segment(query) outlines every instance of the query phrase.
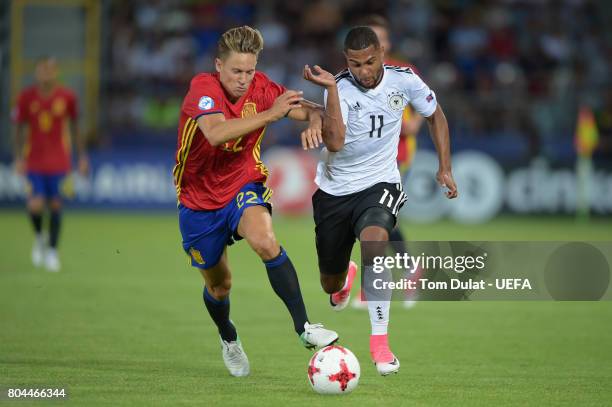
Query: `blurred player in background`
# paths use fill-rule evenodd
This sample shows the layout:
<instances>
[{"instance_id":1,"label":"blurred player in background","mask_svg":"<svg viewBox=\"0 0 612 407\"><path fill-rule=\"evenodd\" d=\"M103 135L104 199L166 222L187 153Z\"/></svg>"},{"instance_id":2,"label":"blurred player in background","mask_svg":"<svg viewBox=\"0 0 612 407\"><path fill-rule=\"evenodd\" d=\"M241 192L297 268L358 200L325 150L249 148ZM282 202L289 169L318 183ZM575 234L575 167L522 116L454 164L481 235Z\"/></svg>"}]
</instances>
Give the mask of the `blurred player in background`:
<instances>
[{"instance_id":1,"label":"blurred player in background","mask_svg":"<svg viewBox=\"0 0 612 407\"><path fill-rule=\"evenodd\" d=\"M295 330L305 347L311 348L329 345L338 339L337 333L323 328L321 324L309 324L295 269L285 250L277 242L272 225L270 200L272 192L265 184L269 173L260 158L260 146L267 125L288 116L296 120L309 121L309 126L301 136L321 140L321 111L303 105L302 93L286 89L256 70L258 54L263 48L263 38L258 30L245 26L231 29L224 33L219 41L215 73L203 73L194 77L184 99L180 116L174 176L179 203L179 223L185 252L190 256L192 265L200 270L205 282L203 293L204 303L220 334L224 361L232 376L245 376L249 374L249 362L230 317L230 302L231 274L228 263L227 247L243 237L262 260L273 289L286 306L293 320Z\"/></svg>"},{"instance_id":2,"label":"blurred player in background","mask_svg":"<svg viewBox=\"0 0 612 407\"><path fill-rule=\"evenodd\" d=\"M321 282L324 291L330 294L330 304L339 311L347 306L357 265L349 260L356 237L360 240L365 275L370 275L374 257L384 256L386 244L397 221L397 215L406 198L396 160L404 110L409 103L428 121L430 132L438 153L439 169L436 178L439 184L447 188L446 196L450 199L457 197L457 188L452 177L448 123L433 91L409 68L402 68L383 64L384 52L374 31L365 25L349 30L344 43L344 52L348 68L334 76L318 66L304 68L304 78L325 88L325 111L322 136L325 145L317 169L316 182L319 188L313 196L316 242ZM379 374L384 375L397 372L400 366L399 359L390 351L387 334L389 321L390 291L373 300L366 288L367 303L371 323L370 352ZM364 244L364 242L379 242L383 244Z\"/></svg>"},{"instance_id":3,"label":"blurred player in background","mask_svg":"<svg viewBox=\"0 0 612 407\"><path fill-rule=\"evenodd\" d=\"M13 120L16 124L14 131L14 168L20 175L27 175L28 185L27 207L35 233L35 240L31 254L33 265L38 266L44 265L48 271L56 272L60 270L60 263L57 250L61 223L62 200L61 193L62 182L71 169L71 146L73 137L77 148L79 159L79 171L84 175L88 169L88 162L83 141L79 135L77 122L78 112L78 103L76 95L69 89L57 83L58 69L56 60L51 57L44 57L37 62L35 70L36 84L25 89L19 94L16 107L13 111ZM46 206L49 210L49 223L48 236L43 231L43 214Z\"/></svg>"},{"instance_id":4,"label":"blurred player in background","mask_svg":"<svg viewBox=\"0 0 612 407\"><path fill-rule=\"evenodd\" d=\"M417 134L424 121L423 117L415 111L411 105L407 105L403 112L401 131L398 147L397 161L402 181L404 180L415 156L417 147ZM404 67L408 67L418 74L418 70L411 64L401 60L392 57L392 47L391 36L388 20L379 15L373 15L367 16L361 20L359 25L368 26L374 31L378 38L381 46L384 50L384 56L385 64L393 66ZM402 253L407 253L407 249L404 236L399 225L392 230L389 239L393 244L395 249ZM414 306L417 290L407 290L404 305L407 308ZM366 309L367 305L360 295L353 300L352 307L360 309ZM416 272L411 274L406 278L417 279L420 275L420 269Z\"/></svg>"}]
</instances>

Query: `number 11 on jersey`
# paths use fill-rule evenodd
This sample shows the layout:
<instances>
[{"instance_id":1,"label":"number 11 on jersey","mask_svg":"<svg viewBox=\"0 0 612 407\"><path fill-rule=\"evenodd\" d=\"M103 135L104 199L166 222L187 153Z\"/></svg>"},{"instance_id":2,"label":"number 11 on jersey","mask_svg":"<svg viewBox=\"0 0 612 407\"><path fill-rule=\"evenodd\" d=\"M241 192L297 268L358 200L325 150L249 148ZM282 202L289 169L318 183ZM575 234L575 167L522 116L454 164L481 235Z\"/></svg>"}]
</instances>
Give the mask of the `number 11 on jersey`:
<instances>
[{"instance_id":1,"label":"number 11 on jersey","mask_svg":"<svg viewBox=\"0 0 612 407\"><path fill-rule=\"evenodd\" d=\"M369 134L371 139L373 137L374 131L377 130L377 137L381 139L382 128L384 124L383 123L383 115L379 115L377 116L379 120L379 127L376 129L376 116L374 115L370 115L372 127L370 132Z\"/></svg>"}]
</instances>

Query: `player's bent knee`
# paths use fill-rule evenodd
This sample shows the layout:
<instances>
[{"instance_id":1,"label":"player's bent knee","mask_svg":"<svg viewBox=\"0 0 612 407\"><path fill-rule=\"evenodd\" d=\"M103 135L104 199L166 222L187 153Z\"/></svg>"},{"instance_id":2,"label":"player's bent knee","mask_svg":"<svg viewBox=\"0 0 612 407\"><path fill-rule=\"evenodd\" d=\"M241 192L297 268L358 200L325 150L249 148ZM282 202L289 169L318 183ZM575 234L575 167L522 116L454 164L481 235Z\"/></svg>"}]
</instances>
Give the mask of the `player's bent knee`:
<instances>
[{"instance_id":1,"label":"player's bent knee","mask_svg":"<svg viewBox=\"0 0 612 407\"><path fill-rule=\"evenodd\" d=\"M280 251L280 247L273 233L270 233L258 239L254 239L254 240L250 242L253 249L258 255L261 259L265 261L273 259L279 255Z\"/></svg>"},{"instance_id":2,"label":"player's bent knee","mask_svg":"<svg viewBox=\"0 0 612 407\"><path fill-rule=\"evenodd\" d=\"M49 206L52 211L60 211L62 208L62 203L61 199L59 199L55 198L51 200Z\"/></svg>"},{"instance_id":3,"label":"player's bent knee","mask_svg":"<svg viewBox=\"0 0 612 407\"><path fill-rule=\"evenodd\" d=\"M212 285L208 287L207 288L210 294L216 299L223 299L229 296L231 291L231 280L227 280L222 283L217 285Z\"/></svg>"},{"instance_id":4,"label":"player's bent knee","mask_svg":"<svg viewBox=\"0 0 612 407\"><path fill-rule=\"evenodd\" d=\"M395 217L383 208L373 207L366 210L357 221L355 227L355 231L358 235L361 242L362 256L363 264L371 264L374 257L383 256L385 253L390 231L395 227ZM364 244L364 242L385 242L380 244Z\"/></svg>"},{"instance_id":5,"label":"player's bent knee","mask_svg":"<svg viewBox=\"0 0 612 407\"><path fill-rule=\"evenodd\" d=\"M386 241L389 239L389 235L386 230L378 226L368 226L361 231L360 238L361 241L373 241L377 242Z\"/></svg>"},{"instance_id":6,"label":"player's bent knee","mask_svg":"<svg viewBox=\"0 0 612 407\"><path fill-rule=\"evenodd\" d=\"M371 207L364 211L364 212L355 223L355 234L363 241L383 241L388 240L389 233L395 227L396 219L391 213L384 209L379 207Z\"/></svg>"},{"instance_id":7,"label":"player's bent knee","mask_svg":"<svg viewBox=\"0 0 612 407\"><path fill-rule=\"evenodd\" d=\"M44 207L44 199L41 197L33 197L29 199L28 200L27 206L29 211L36 213L40 213L43 211Z\"/></svg>"},{"instance_id":8,"label":"player's bent knee","mask_svg":"<svg viewBox=\"0 0 612 407\"><path fill-rule=\"evenodd\" d=\"M211 295L216 299L220 300L225 298L229 296L231 290L230 288L222 287L216 286L218 287L211 287L210 290Z\"/></svg>"}]
</instances>

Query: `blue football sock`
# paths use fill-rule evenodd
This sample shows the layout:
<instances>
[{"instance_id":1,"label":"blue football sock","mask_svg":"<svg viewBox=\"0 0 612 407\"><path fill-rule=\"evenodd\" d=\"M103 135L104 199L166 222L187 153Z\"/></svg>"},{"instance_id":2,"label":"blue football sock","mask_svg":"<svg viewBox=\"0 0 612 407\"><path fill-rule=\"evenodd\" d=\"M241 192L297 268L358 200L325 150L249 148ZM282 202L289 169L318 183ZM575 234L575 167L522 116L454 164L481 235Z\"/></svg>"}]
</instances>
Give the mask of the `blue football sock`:
<instances>
[{"instance_id":1,"label":"blue football sock","mask_svg":"<svg viewBox=\"0 0 612 407\"><path fill-rule=\"evenodd\" d=\"M36 234L40 235L42 231L42 214L39 213L29 212L32 225Z\"/></svg>"},{"instance_id":2,"label":"blue football sock","mask_svg":"<svg viewBox=\"0 0 612 407\"><path fill-rule=\"evenodd\" d=\"M283 301L292 317L295 331L300 335L304 332L304 325L308 320L307 314L300 289L299 283L295 269L285 251L281 246L281 253L273 259L264 262L270 283L277 296Z\"/></svg>"},{"instance_id":3,"label":"blue football sock","mask_svg":"<svg viewBox=\"0 0 612 407\"><path fill-rule=\"evenodd\" d=\"M218 331L222 339L229 342L237 340L237 333L234 326L229 319L230 305L229 296L222 300L215 299L208 291L206 287L204 287L203 296L204 302L209 314L217 326L218 327Z\"/></svg>"},{"instance_id":4,"label":"blue football sock","mask_svg":"<svg viewBox=\"0 0 612 407\"><path fill-rule=\"evenodd\" d=\"M55 249L58 243L61 223L61 212L52 210L50 213L49 234L49 246Z\"/></svg>"}]
</instances>

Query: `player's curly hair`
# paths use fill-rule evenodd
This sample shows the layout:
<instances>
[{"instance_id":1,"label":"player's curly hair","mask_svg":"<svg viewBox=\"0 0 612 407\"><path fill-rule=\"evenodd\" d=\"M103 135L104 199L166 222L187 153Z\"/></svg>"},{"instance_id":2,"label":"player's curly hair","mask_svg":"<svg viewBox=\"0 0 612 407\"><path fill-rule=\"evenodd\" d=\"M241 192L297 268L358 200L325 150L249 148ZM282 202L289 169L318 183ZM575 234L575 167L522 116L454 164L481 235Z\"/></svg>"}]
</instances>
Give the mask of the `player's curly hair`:
<instances>
[{"instance_id":1,"label":"player's curly hair","mask_svg":"<svg viewBox=\"0 0 612 407\"><path fill-rule=\"evenodd\" d=\"M226 57L231 51L238 53L249 53L254 54L257 56L263 48L264 43L263 38L259 30L253 28L245 25L245 26L232 28L226 31L221 37L218 42L218 57L222 59Z\"/></svg>"},{"instance_id":2,"label":"player's curly hair","mask_svg":"<svg viewBox=\"0 0 612 407\"><path fill-rule=\"evenodd\" d=\"M374 31L370 27L366 26L358 26L353 28L347 33L344 44L344 51L347 52L347 50L360 50L365 49L372 45L377 49L380 47L380 43Z\"/></svg>"}]
</instances>

